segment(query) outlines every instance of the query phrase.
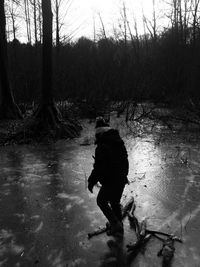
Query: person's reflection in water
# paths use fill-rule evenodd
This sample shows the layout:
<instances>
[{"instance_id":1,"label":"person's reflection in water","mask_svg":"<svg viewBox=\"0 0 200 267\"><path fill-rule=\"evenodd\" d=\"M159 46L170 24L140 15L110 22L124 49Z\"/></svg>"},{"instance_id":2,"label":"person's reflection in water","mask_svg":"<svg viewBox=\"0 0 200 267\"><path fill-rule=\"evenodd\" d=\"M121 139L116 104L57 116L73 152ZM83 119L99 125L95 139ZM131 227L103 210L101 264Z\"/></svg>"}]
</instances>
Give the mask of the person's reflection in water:
<instances>
[{"instance_id":1,"label":"person's reflection in water","mask_svg":"<svg viewBox=\"0 0 200 267\"><path fill-rule=\"evenodd\" d=\"M116 233L115 237L109 240L108 240L107 244L110 250L110 251L105 254L104 257L102 264L101 263L100 267L119 267L123 266L123 267L127 266L126 260L126 256L123 248L124 246L124 241L123 234L119 234L121 233L117 234Z\"/></svg>"}]
</instances>

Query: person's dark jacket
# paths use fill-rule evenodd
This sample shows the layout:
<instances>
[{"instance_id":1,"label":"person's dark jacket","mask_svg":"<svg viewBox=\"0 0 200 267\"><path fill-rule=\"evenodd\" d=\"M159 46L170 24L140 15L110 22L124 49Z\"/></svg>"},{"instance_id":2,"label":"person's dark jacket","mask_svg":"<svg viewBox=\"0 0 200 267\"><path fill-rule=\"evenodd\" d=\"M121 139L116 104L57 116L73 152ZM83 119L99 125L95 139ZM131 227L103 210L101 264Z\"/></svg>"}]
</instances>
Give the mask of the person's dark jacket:
<instances>
[{"instance_id":1,"label":"person's dark jacket","mask_svg":"<svg viewBox=\"0 0 200 267\"><path fill-rule=\"evenodd\" d=\"M127 177L129 168L128 157L126 149L124 143L119 134L118 130L111 129L101 134L97 137L96 142L97 146L95 152L95 160L92 172L88 180L89 186L94 186L98 181L103 185L114 186L118 184L125 184L128 182Z\"/></svg>"}]
</instances>

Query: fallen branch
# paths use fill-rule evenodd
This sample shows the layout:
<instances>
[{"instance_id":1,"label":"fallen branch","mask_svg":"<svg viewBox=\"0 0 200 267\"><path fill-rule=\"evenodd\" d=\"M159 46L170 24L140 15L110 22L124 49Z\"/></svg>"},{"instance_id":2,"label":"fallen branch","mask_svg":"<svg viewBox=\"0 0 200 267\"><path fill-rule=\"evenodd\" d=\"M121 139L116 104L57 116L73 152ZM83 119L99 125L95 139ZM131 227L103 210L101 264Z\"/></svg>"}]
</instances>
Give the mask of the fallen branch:
<instances>
[{"instance_id":1,"label":"fallen branch","mask_svg":"<svg viewBox=\"0 0 200 267\"><path fill-rule=\"evenodd\" d=\"M122 207L122 219L124 219L128 213L128 216L130 212L130 214L134 213L135 208L136 206L135 207L134 197L131 197L128 202L123 206L125 207ZM133 209L134 206L134 211Z\"/></svg>"},{"instance_id":2,"label":"fallen branch","mask_svg":"<svg viewBox=\"0 0 200 267\"><path fill-rule=\"evenodd\" d=\"M92 238L92 237L106 232L108 229L105 225L104 227L99 228L99 229L94 231L90 233L88 233L88 239Z\"/></svg>"},{"instance_id":3,"label":"fallen branch","mask_svg":"<svg viewBox=\"0 0 200 267\"><path fill-rule=\"evenodd\" d=\"M147 229L146 220L144 220L140 223L139 223L137 218L134 216L134 212L129 212L128 214L131 227L135 229L137 240L133 245L127 245L128 251L128 253L127 260L129 264L137 255L146 244L151 238L153 236L163 242L163 246L161 250L159 251L158 256L163 256L163 266L170 266L174 253L175 249L174 246L174 242L177 241L181 243L183 243L181 239L174 235L165 233L160 231L156 231ZM162 238L158 235L162 235L167 237L167 239ZM133 205L131 210L135 211L135 206L134 208Z\"/></svg>"},{"instance_id":4,"label":"fallen branch","mask_svg":"<svg viewBox=\"0 0 200 267\"><path fill-rule=\"evenodd\" d=\"M139 239L142 237L140 236L145 236L145 234L151 234L157 237L156 235L162 235L172 239L175 241L182 243L182 239L172 234L169 234L164 232L152 230L146 228L146 220L144 220L140 223L139 223L137 218L135 217L134 212L136 207L134 202L132 203L132 207L130 211L129 213L128 211L128 216L130 223L131 227L135 230L137 238Z\"/></svg>"},{"instance_id":5,"label":"fallen branch","mask_svg":"<svg viewBox=\"0 0 200 267\"><path fill-rule=\"evenodd\" d=\"M146 229L146 232L151 234L155 236L156 238L158 234L159 235L162 235L172 239L175 241L182 243L183 243L182 239L172 234L169 234L164 232L152 230Z\"/></svg>"}]
</instances>

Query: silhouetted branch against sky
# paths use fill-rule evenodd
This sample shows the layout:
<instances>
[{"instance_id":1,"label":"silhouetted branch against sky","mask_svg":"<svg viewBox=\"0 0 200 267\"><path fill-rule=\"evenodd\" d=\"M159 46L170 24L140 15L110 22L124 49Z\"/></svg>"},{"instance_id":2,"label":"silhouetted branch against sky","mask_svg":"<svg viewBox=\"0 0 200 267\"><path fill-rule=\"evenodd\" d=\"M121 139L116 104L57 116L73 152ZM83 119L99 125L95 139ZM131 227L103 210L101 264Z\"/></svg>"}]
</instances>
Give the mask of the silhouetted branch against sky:
<instances>
[{"instance_id":1,"label":"silhouetted branch against sky","mask_svg":"<svg viewBox=\"0 0 200 267\"><path fill-rule=\"evenodd\" d=\"M132 32L135 32L135 25L137 25L137 31L139 35L144 34L144 17L147 24L147 26L154 31L154 35L170 25L172 17L174 0L95 0L89 0L85 1L81 0L52 0L54 27L53 35L55 41L56 35L56 2L59 8L59 29L60 39L62 40L64 36L73 36L73 41L83 36L93 39L94 37L94 20L95 22L95 33L98 37L102 31L102 21L104 26L106 30L106 36L109 37L114 35L113 29L118 29L121 22L123 24L121 15L125 6L126 12L126 19ZM8 7L11 3L22 6L19 13L19 9L16 23L18 24L18 31L16 32L16 36L20 41L27 42L27 35L25 29L26 20L21 18L23 17L24 1L14 0L5 0ZM31 34L34 35L34 23L33 12L30 13L31 30ZM194 10L189 10L188 5L186 20L190 14L190 21L194 15ZM183 15L188 1L182 0L181 4ZM12 31L11 21L12 20L8 19L8 28ZM41 2L41 0L37 0L37 4ZM102 20L98 18L100 13ZM30 4L32 0L27 0ZM7 16L9 10L7 7ZM192 0L188 2L192 2Z\"/></svg>"}]
</instances>

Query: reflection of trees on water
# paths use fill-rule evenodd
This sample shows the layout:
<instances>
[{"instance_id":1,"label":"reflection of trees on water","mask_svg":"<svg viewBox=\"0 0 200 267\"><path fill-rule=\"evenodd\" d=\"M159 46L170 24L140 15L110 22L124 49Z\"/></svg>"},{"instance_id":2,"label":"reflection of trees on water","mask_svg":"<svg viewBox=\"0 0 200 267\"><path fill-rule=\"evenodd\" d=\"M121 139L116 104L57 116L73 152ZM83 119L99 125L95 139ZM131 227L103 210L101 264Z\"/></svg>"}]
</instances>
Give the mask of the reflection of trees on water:
<instances>
[{"instance_id":1,"label":"reflection of trees on water","mask_svg":"<svg viewBox=\"0 0 200 267\"><path fill-rule=\"evenodd\" d=\"M63 200L58 198L57 195L63 188L59 158L59 153L53 145L39 147L38 149L34 149L30 150L31 156L26 164L33 167L30 170L30 174L36 175L35 180L31 182L30 187L27 188L27 194L31 200L29 207L33 216L39 215L37 226L33 229L35 236L35 244L32 253L37 255L40 266L47 266L49 261L56 261L61 264L62 264L64 252L63 249L63 244L67 244L67 242L64 231L65 231L64 212L65 204Z\"/></svg>"},{"instance_id":2,"label":"reflection of trees on water","mask_svg":"<svg viewBox=\"0 0 200 267\"><path fill-rule=\"evenodd\" d=\"M2 257L8 266L14 266L15 262L23 261L22 255L30 249L32 241L32 237L29 231L30 227L29 212L27 208L27 203L26 198L24 193L23 174L24 176L22 166L23 157L19 150L18 152L13 149L4 154L4 158L1 162L2 167L7 169L0 174L2 181L4 178L4 184L1 185L1 197L0 206L1 218L0 223L1 233L0 231L1 243L0 249L1 251L1 259Z\"/></svg>"},{"instance_id":3,"label":"reflection of trees on water","mask_svg":"<svg viewBox=\"0 0 200 267\"><path fill-rule=\"evenodd\" d=\"M60 175L59 154L52 146L47 146L36 149L31 147L17 150L9 150L2 158L1 162L4 170L1 176L4 182L2 185L0 206L1 214L0 224L1 226L0 236L3 240L3 244L0 248L4 260L12 267L17 262L27 267L30 263L41 264L41 266L47 266L49 261L55 261L62 263L62 259L64 254L63 248L63 244L67 244L65 233L64 211L65 205L64 200L57 197L57 195L63 188L62 180Z\"/></svg>"}]
</instances>

